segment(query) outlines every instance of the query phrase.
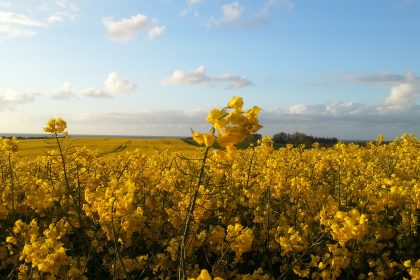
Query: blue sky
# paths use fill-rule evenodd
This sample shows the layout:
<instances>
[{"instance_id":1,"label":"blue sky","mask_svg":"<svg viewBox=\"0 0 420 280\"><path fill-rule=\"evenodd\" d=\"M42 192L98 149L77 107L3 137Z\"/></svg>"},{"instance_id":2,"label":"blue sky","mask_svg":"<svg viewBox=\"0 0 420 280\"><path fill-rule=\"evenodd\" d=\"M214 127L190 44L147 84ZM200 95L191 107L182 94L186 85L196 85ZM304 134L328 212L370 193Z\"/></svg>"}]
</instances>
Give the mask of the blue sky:
<instances>
[{"instance_id":1,"label":"blue sky","mask_svg":"<svg viewBox=\"0 0 420 280\"><path fill-rule=\"evenodd\" d=\"M260 118L263 126L262 134L271 135L280 131L292 132L297 131L318 136L335 136L341 139L375 139L380 132L389 140L404 133L420 133L420 76L420 31L420 0L374 0L370 1L300 0L252 0L233 1L211 0L110 0L93 1L71 0L0 0L0 133L40 133L49 117L63 117L68 123L70 134L171 135L187 136L191 129L208 130L205 118L209 108L223 106L233 96L243 96L246 106L258 105L263 108Z\"/></svg>"}]
</instances>

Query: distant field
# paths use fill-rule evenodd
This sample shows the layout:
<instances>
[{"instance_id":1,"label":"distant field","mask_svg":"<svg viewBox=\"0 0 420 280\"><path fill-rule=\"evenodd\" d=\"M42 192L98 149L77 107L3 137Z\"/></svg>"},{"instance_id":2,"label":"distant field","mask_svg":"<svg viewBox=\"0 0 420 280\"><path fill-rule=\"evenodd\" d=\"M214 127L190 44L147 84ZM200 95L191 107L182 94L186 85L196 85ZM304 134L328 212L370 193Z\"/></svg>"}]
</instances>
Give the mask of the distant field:
<instances>
[{"instance_id":1,"label":"distant field","mask_svg":"<svg viewBox=\"0 0 420 280\"><path fill-rule=\"evenodd\" d=\"M108 156L129 151L134 151L135 149L139 149L146 154L150 154L166 150L170 152L178 152L187 153L199 150L200 148L187 143L179 139L174 138L164 139L140 139L118 138L70 138L61 140L70 145L76 147L85 147L89 149L98 151L101 156ZM24 140L19 140L19 155L26 157L35 157L40 156L57 147L55 140L49 139L26 139Z\"/></svg>"}]
</instances>

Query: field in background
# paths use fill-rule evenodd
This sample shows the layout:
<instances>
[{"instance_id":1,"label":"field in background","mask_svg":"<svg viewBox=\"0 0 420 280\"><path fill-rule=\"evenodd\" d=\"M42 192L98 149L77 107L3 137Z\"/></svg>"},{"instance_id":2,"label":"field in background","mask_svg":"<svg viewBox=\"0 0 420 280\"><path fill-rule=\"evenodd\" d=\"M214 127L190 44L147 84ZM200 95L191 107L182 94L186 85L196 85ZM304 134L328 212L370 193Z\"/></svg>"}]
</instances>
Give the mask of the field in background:
<instances>
[{"instance_id":1,"label":"field in background","mask_svg":"<svg viewBox=\"0 0 420 280\"><path fill-rule=\"evenodd\" d=\"M145 154L151 154L157 152L161 152L165 150L172 152L190 153L199 150L200 148L187 143L180 139L176 138L164 139L140 139L118 138L69 138L64 140L69 142L72 146L79 147L85 147L91 150L98 151L101 156L108 156L139 149ZM19 156L34 158L42 155L51 150L56 149L56 142L52 139L27 139L23 140L19 140Z\"/></svg>"}]
</instances>

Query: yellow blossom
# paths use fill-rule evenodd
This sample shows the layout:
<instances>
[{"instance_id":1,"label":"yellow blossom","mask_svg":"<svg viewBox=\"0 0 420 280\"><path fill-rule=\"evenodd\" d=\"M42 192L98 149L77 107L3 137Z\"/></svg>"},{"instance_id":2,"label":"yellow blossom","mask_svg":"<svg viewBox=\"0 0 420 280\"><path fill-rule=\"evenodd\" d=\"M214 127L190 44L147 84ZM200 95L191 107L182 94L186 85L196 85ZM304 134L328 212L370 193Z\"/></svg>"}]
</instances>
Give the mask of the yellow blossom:
<instances>
[{"instance_id":1,"label":"yellow blossom","mask_svg":"<svg viewBox=\"0 0 420 280\"><path fill-rule=\"evenodd\" d=\"M235 96L228 102L227 107L229 108L233 108L238 110L242 110L243 103L243 99L241 97Z\"/></svg>"},{"instance_id":2,"label":"yellow blossom","mask_svg":"<svg viewBox=\"0 0 420 280\"><path fill-rule=\"evenodd\" d=\"M44 131L47 132L54 134L59 134L66 133L67 123L61 118L52 118L48 120L47 125L48 126L44 127Z\"/></svg>"}]
</instances>

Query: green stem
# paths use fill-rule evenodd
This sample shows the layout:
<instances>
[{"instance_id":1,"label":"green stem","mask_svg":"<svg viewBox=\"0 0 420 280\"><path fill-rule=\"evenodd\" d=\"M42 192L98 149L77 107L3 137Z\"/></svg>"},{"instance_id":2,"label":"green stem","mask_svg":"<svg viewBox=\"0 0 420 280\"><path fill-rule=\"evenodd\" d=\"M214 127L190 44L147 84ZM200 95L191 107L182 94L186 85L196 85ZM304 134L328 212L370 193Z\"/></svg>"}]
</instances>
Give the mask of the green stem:
<instances>
[{"instance_id":1,"label":"green stem","mask_svg":"<svg viewBox=\"0 0 420 280\"><path fill-rule=\"evenodd\" d=\"M196 202L199 192L200 185L202 184L202 179L204 174L205 166L206 161L210 147L206 147L206 149L202 161L202 163L198 180L193 196L189 204L188 211L185 223L181 240L180 251L180 259L178 277L180 279L186 279L186 262L185 264L186 256L186 241L188 237L189 232L189 228L192 220L193 214L195 208Z\"/></svg>"},{"instance_id":2,"label":"green stem","mask_svg":"<svg viewBox=\"0 0 420 280\"><path fill-rule=\"evenodd\" d=\"M67 190L73 200L74 204L76 205L79 219L79 223L81 227L82 224L81 209L79 204L71 189L70 184L68 178L67 172L65 159L64 155L57 133L54 133L55 138L59 149L64 174L66 187Z\"/></svg>"},{"instance_id":3,"label":"green stem","mask_svg":"<svg viewBox=\"0 0 420 280\"><path fill-rule=\"evenodd\" d=\"M11 197L12 211L13 217L15 220L16 215L15 211L14 194L14 183L13 170L11 160L11 155L9 152L8 156L8 160L10 173L11 187Z\"/></svg>"},{"instance_id":4,"label":"green stem","mask_svg":"<svg viewBox=\"0 0 420 280\"><path fill-rule=\"evenodd\" d=\"M116 199L117 198L115 198L112 203L111 212L111 226L113 237L113 241L116 255L120 263L126 277L126 278L131 279L131 277L129 277L128 273L125 267L123 262L119 251L117 242L118 234L117 236L115 232L114 221L114 206ZM116 279L116 259L114 259L114 279Z\"/></svg>"}]
</instances>

